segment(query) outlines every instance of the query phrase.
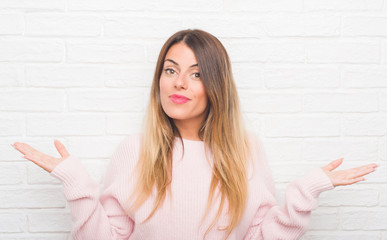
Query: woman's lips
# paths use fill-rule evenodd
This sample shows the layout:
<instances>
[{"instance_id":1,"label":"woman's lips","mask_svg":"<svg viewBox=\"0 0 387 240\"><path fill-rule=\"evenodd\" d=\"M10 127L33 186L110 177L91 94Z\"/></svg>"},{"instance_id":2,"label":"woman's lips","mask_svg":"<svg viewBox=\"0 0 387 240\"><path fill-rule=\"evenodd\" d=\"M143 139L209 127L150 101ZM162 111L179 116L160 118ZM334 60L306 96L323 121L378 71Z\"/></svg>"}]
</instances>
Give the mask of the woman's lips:
<instances>
[{"instance_id":1,"label":"woman's lips","mask_svg":"<svg viewBox=\"0 0 387 240\"><path fill-rule=\"evenodd\" d=\"M181 95L174 94L170 96L171 101L177 104L183 104L189 101L190 99L186 97Z\"/></svg>"}]
</instances>

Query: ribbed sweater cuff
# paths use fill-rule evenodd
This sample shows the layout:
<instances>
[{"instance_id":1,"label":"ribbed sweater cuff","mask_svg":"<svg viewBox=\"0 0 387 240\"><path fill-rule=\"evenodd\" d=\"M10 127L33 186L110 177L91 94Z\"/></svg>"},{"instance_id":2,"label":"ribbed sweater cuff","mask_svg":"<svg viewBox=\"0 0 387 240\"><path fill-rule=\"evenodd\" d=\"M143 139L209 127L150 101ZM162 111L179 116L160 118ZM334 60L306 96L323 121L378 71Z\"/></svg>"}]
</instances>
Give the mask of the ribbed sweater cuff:
<instances>
[{"instance_id":1,"label":"ribbed sweater cuff","mask_svg":"<svg viewBox=\"0 0 387 240\"><path fill-rule=\"evenodd\" d=\"M78 158L71 155L68 157L57 166L54 169L50 174L55 177L61 181L64 187L64 193L67 199L67 200L71 200L89 196L94 193L95 189L99 188L97 183L91 179L87 171L82 164ZM90 189L92 191L86 191Z\"/></svg>"},{"instance_id":2,"label":"ribbed sweater cuff","mask_svg":"<svg viewBox=\"0 0 387 240\"><path fill-rule=\"evenodd\" d=\"M305 175L304 177L300 179L305 187L305 188L309 190L313 197L318 198L318 197L322 192L333 189L334 187L330 179L329 178L321 168L314 168Z\"/></svg>"}]
</instances>

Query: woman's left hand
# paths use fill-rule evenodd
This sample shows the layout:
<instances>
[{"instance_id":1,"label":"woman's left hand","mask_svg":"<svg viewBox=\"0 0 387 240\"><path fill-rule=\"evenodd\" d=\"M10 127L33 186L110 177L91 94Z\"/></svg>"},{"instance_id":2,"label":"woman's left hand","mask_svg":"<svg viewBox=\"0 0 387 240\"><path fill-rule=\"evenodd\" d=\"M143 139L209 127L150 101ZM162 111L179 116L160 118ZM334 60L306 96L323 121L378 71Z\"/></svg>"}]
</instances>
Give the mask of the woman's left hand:
<instances>
[{"instance_id":1,"label":"woman's left hand","mask_svg":"<svg viewBox=\"0 0 387 240\"><path fill-rule=\"evenodd\" d=\"M356 183L365 180L364 176L370 173L375 171L378 166L378 165L374 163L350 169L334 171L332 171L342 164L344 158L340 158L331 162L331 163L323 167L322 168L322 169L327 175L330 179L334 187L335 186L348 185Z\"/></svg>"}]
</instances>

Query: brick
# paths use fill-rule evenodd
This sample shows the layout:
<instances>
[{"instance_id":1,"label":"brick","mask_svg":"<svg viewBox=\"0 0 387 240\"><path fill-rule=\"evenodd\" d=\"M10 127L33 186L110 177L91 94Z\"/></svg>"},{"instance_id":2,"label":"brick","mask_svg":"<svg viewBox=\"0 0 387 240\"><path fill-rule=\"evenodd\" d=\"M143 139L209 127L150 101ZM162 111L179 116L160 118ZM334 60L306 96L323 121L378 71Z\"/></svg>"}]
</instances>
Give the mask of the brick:
<instances>
[{"instance_id":1,"label":"brick","mask_svg":"<svg viewBox=\"0 0 387 240\"><path fill-rule=\"evenodd\" d=\"M292 63L303 62L305 59L305 53L304 46L300 43L292 42L288 41L285 43L270 42L272 43L253 41L242 41L238 41L232 42L225 44L232 62L284 62L282 63L288 62Z\"/></svg>"},{"instance_id":2,"label":"brick","mask_svg":"<svg viewBox=\"0 0 387 240\"><path fill-rule=\"evenodd\" d=\"M68 148L71 149L72 154L82 159L89 158L110 158L116 149L119 144L125 137L125 135L121 136L113 137L100 136L102 137L74 137L70 139Z\"/></svg>"},{"instance_id":3,"label":"brick","mask_svg":"<svg viewBox=\"0 0 387 240\"><path fill-rule=\"evenodd\" d=\"M377 183L379 184L383 184L387 183L387 169L384 165L384 164L379 163L376 161L367 161L370 163L378 163L380 167L376 168L376 171L366 176L366 183L369 184L373 184Z\"/></svg>"},{"instance_id":4,"label":"brick","mask_svg":"<svg viewBox=\"0 0 387 240\"><path fill-rule=\"evenodd\" d=\"M131 113L129 114L123 114L113 115L109 114L107 117L107 130L106 130L108 134L113 134L115 135L124 134L126 135L139 133L141 131L143 123L144 123L144 117L145 117L143 113Z\"/></svg>"},{"instance_id":5,"label":"brick","mask_svg":"<svg viewBox=\"0 0 387 240\"><path fill-rule=\"evenodd\" d=\"M43 87L104 87L104 71L103 67L94 66L72 65L46 65L42 66L26 66L25 69L26 86Z\"/></svg>"},{"instance_id":6,"label":"brick","mask_svg":"<svg viewBox=\"0 0 387 240\"><path fill-rule=\"evenodd\" d=\"M0 14L0 35L20 35L23 33L24 27L23 18L21 14Z\"/></svg>"},{"instance_id":7,"label":"brick","mask_svg":"<svg viewBox=\"0 0 387 240\"><path fill-rule=\"evenodd\" d=\"M265 137L295 137L330 136L338 136L340 133L340 118L337 116L311 115L299 115L295 116L271 116L265 118Z\"/></svg>"},{"instance_id":8,"label":"brick","mask_svg":"<svg viewBox=\"0 0 387 240\"><path fill-rule=\"evenodd\" d=\"M315 0L309 0L305 2L304 1L304 6L305 10L309 11L314 10L332 10L355 11L377 11L382 9L383 5L383 0L375 0L371 2L362 0L327 0L323 1Z\"/></svg>"},{"instance_id":9,"label":"brick","mask_svg":"<svg viewBox=\"0 0 387 240\"><path fill-rule=\"evenodd\" d=\"M0 213L0 222L3 224L0 224L0 240L1 238L2 233L19 233L24 231L26 227L27 218L26 217L23 213L17 212L4 212Z\"/></svg>"},{"instance_id":10,"label":"brick","mask_svg":"<svg viewBox=\"0 0 387 240\"><path fill-rule=\"evenodd\" d=\"M19 136L23 134L25 127L24 128L25 122L24 118L25 117L20 114L15 114L4 113L0 114L0 132L2 137L7 136Z\"/></svg>"},{"instance_id":11,"label":"brick","mask_svg":"<svg viewBox=\"0 0 387 240\"><path fill-rule=\"evenodd\" d=\"M68 0L68 9L72 11L82 11L86 10L99 11L116 11L139 10L144 10L145 8L146 1L137 1L139 2L134 3L130 1L122 0L111 0L108 2L104 0L84 0L80 1L76 0Z\"/></svg>"},{"instance_id":12,"label":"brick","mask_svg":"<svg viewBox=\"0 0 387 240\"><path fill-rule=\"evenodd\" d=\"M164 43L165 42L161 40L157 41L153 40L150 40L145 43L146 48L146 53L147 61L153 64L153 66L155 66L160 52L162 47ZM167 40L166 38L165 41Z\"/></svg>"},{"instance_id":13,"label":"brick","mask_svg":"<svg viewBox=\"0 0 387 240\"><path fill-rule=\"evenodd\" d=\"M60 40L41 40L29 39L23 38L25 39L0 40L0 52L2 53L0 56L0 61L13 62L61 62L64 57L64 43Z\"/></svg>"},{"instance_id":14,"label":"brick","mask_svg":"<svg viewBox=\"0 0 387 240\"><path fill-rule=\"evenodd\" d=\"M28 184L60 184L60 181L54 177L52 176L46 171L38 166L34 164L29 164L27 168Z\"/></svg>"},{"instance_id":15,"label":"brick","mask_svg":"<svg viewBox=\"0 0 387 240\"><path fill-rule=\"evenodd\" d=\"M364 43L342 42L333 42L331 43L315 43L307 44L306 49L307 53L307 62L312 63L380 63L380 47L378 43Z\"/></svg>"},{"instance_id":16,"label":"brick","mask_svg":"<svg viewBox=\"0 0 387 240\"><path fill-rule=\"evenodd\" d=\"M147 9L149 10L164 11L217 11L222 10L223 6L223 1L221 0L205 1L207 0L198 0L187 4L187 2L176 0L148 0L147 5Z\"/></svg>"},{"instance_id":17,"label":"brick","mask_svg":"<svg viewBox=\"0 0 387 240\"><path fill-rule=\"evenodd\" d=\"M267 157L267 159L270 159L270 162L274 163L283 162L297 162L301 160L302 146L302 141L301 141L294 139L265 139L265 147L264 147Z\"/></svg>"},{"instance_id":18,"label":"brick","mask_svg":"<svg viewBox=\"0 0 387 240\"><path fill-rule=\"evenodd\" d=\"M387 222L385 221L385 217L387 213L387 210L383 208L377 209L361 209L358 208L354 209L347 209L343 210L342 217L342 228L346 230L385 230L387 227Z\"/></svg>"},{"instance_id":19,"label":"brick","mask_svg":"<svg viewBox=\"0 0 387 240\"><path fill-rule=\"evenodd\" d=\"M339 36L340 32L340 26L341 20L340 16L336 16L331 14L283 14L279 15L269 15L263 19L264 24L267 35L273 37L295 36L299 37L322 36Z\"/></svg>"},{"instance_id":20,"label":"brick","mask_svg":"<svg viewBox=\"0 0 387 240\"><path fill-rule=\"evenodd\" d=\"M378 159L378 141L375 139L347 139L330 139L328 140L309 140L305 141L302 151L303 159L310 161L324 161L329 162L337 159L343 157L345 161L355 161L374 160Z\"/></svg>"},{"instance_id":21,"label":"brick","mask_svg":"<svg viewBox=\"0 0 387 240\"><path fill-rule=\"evenodd\" d=\"M386 161L387 159L387 140L385 139L381 139L380 144L380 159L384 161Z\"/></svg>"},{"instance_id":22,"label":"brick","mask_svg":"<svg viewBox=\"0 0 387 240\"><path fill-rule=\"evenodd\" d=\"M294 12L298 12L303 10L303 1L299 0L275 0L271 1L259 0L249 0L241 1L225 0L225 9L231 11L245 11L262 12L279 11Z\"/></svg>"},{"instance_id":23,"label":"brick","mask_svg":"<svg viewBox=\"0 0 387 240\"><path fill-rule=\"evenodd\" d=\"M387 132L387 126L386 124L387 120L387 116L383 115L369 114L350 114L344 115L343 120L343 134L347 136L384 136Z\"/></svg>"},{"instance_id":24,"label":"brick","mask_svg":"<svg viewBox=\"0 0 387 240\"><path fill-rule=\"evenodd\" d=\"M335 207L344 206L360 206L358 207L367 206L369 207L378 205L378 199L379 193L377 189L372 189L364 187L359 187L362 186L358 184L353 186L352 189L347 189L337 188L333 190L328 192L321 197L319 203L320 206L337 206Z\"/></svg>"},{"instance_id":25,"label":"brick","mask_svg":"<svg viewBox=\"0 0 387 240\"><path fill-rule=\"evenodd\" d=\"M342 31L343 36L387 36L387 18L379 17L354 16L352 17L347 17L343 18L343 22Z\"/></svg>"},{"instance_id":26,"label":"brick","mask_svg":"<svg viewBox=\"0 0 387 240\"><path fill-rule=\"evenodd\" d=\"M40 233L36 234L32 233L25 233L21 234L1 234L0 236L0 240L71 240L70 235L69 233Z\"/></svg>"},{"instance_id":27,"label":"brick","mask_svg":"<svg viewBox=\"0 0 387 240\"><path fill-rule=\"evenodd\" d=\"M144 38L167 38L176 32L183 28L182 21L178 18L165 17L145 16L135 16L137 15L129 16L107 16L104 21L104 35L111 37L121 37ZM158 24L162 21L162 25Z\"/></svg>"},{"instance_id":28,"label":"brick","mask_svg":"<svg viewBox=\"0 0 387 240\"><path fill-rule=\"evenodd\" d=\"M326 209L318 208L318 209L312 212L311 216L310 225L308 229L313 230L336 230L339 224L339 214L337 209Z\"/></svg>"},{"instance_id":29,"label":"brick","mask_svg":"<svg viewBox=\"0 0 387 240\"><path fill-rule=\"evenodd\" d=\"M35 10L65 10L65 1L63 0L2 0L0 3L0 9L16 9Z\"/></svg>"},{"instance_id":30,"label":"brick","mask_svg":"<svg viewBox=\"0 0 387 240\"><path fill-rule=\"evenodd\" d=\"M28 213L29 229L30 232L71 232L71 216L68 210L56 211L41 211L38 212Z\"/></svg>"},{"instance_id":31,"label":"brick","mask_svg":"<svg viewBox=\"0 0 387 240\"><path fill-rule=\"evenodd\" d=\"M29 111L27 112L36 111L42 111L57 112L63 110L63 104L65 99L65 95L63 91L55 90L19 90L15 90L0 90L0 110L7 111Z\"/></svg>"},{"instance_id":32,"label":"brick","mask_svg":"<svg viewBox=\"0 0 387 240\"><path fill-rule=\"evenodd\" d=\"M96 40L90 40L86 41L69 41L67 45L67 61L70 62L98 63L122 63L137 62L141 62L145 61L145 49L142 45L135 43L128 43L128 41Z\"/></svg>"},{"instance_id":33,"label":"brick","mask_svg":"<svg viewBox=\"0 0 387 240\"><path fill-rule=\"evenodd\" d=\"M378 99L377 94L373 93L315 93L304 95L304 111L307 112L378 112Z\"/></svg>"},{"instance_id":34,"label":"brick","mask_svg":"<svg viewBox=\"0 0 387 240\"><path fill-rule=\"evenodd\" d=\"M4 185L19 184L23 182L26 173L24 164L15 162L13 163L0 163L0 185Z\"/></svg>"},{"instance_id":35,"label":"brick","mask_svg":"<svg viewBox=\"0 0 387 240\"><path fill-rule=\"evenodd\" d=\"M98 114L71 114L61 115L39 114L29 114L26 119L27 123L27 136L69 136L74 135L78 136L85 135L89 136L92 135L105 135L105 116Z\"/></svg>"},{"instance_id":36,"label":"brick","mask_svg":"<svg viewBox=\"0 0 387 240\"><path fill-rule=\"evenodd\" d=\"M302 96L295 94L267 94L254 91L241 90L239 92L239 96L242 108L244 112L300 112L302 109Z\"/></svg>"},{"instance_id":37,"label":"brick","mask_svg":"<svg viewBox=\"0 0 387 240\"><path fill-rule=\"evenodd\" d=\"M382 185L384 186L380 186L380 204L381 206L386 207L387 205L387 185Z\"/></svg>"},{"instance_id":38,"label":"brick","mask_svg":"<svg viewBox=\"0 0 387 240\"><path fill-rule=\"evenodd\" d=\"M142 92L129 89L131 90L105 90L101 91L97 90L85 90L73 91L69 92L69 109L72 111L110 111L108 112L117 111L121 112L132 111L144 111L144 104L145 100Z\"/></svg>"},{"instance_id":39,"label":"brick","mask_svg":"<svg viewBox=\"0 0 387 240\"><path fill-rule=\"evenodd\" d=\"M346 232L344 231L334 231L318 232L308 231L302 239L303 240L366 240L364 239L371 240L379 240L381 235L377 232L365 231L367 232L355 231Z\"/></svg>"},{"instance_id":40,"label":"brick","mask_svg":"<svg viewBox=\"0 0 387 240\"><path fill-rule=\"evenodd\" d=\"M387 92L380 92L380 110L384 112L387 112Z\"/></svg>"},{"instance_id":41,"label":"brick","mask_svg":"<svg viewBox=\"0 0 387 240\"><path fill-rule=\"evenodd\" d=\"M264 85L263 72L262 67L256 64L254 65L236 64L238 63L234 64L233 65L233 72L234 80L239 90L240 89L262 89Z\"/></svg>"},{"instance_id":42,"label":"brick","mask_svg":"<svg viewBox=\"0 0 387 240\"><path fill-rule=\"evenodd\" d=\"M11 143L24 141L24 137L20 137L24 134L21 133L20 134L16 134L14 137L10 137L8 138L4 136L3 135L0 139L0 152L2 153L0 156L0 162L3 163L25 163L27 159L22 158L20 152L16 150L10 145Z\"/></svg>"},{"instance_id":43,"label":"brick","mask_svg":"<svg viewBox=\"0 0 387 240\"><path fill-rule=\"evenodd\" d=\"M334 88L338 87L340 83L339 74L339 69L336 67L313 67L294 66L290 67L268 67L264 69L264 76L265 86L268 88L319 88L317 89L326 88Z\"/></svg>"},{"instance_id":44,"label":"brick","mask_svg":"<svg viewBox=\"0 0 387 240\"><path fill-rule=\"evenodd\" d=\"M383 46L382 53L382 62L383 64L387 64L387 42L384 42L382 46ZM385 66L387 65L382 65Z\"/></svg>"},{"instance_id":45,"label":"brick","mask_svg":"<svg viewBox=\"0 0 387 240\"><path fill-rule=\"evenodd\" d=\"M96 15L74 14L60 14L57 13L53 14L26 14L25 17L26 26L25 35L40 36L96 36L100 35L101 31L102 23L101 17Z\"/></svg>"},{"instance_id":46,"label":"brick","mask_svg":"<svg viewBox=\"0 0 387 240\"><path fill-rule=\"evenodd\" d=\"M5 65L0 65L0 79L1 79L0 83L0 87L10 87L21 86L22 84L23 75L22 68L18 66L16 66L9 64L3 64Z\"/></svg>"},{"instance_id":47,"label":"brick","mask_svg":"<svg viewBox=\"0 0 387 240\"><path fill-rule=\"evenodd\" d=\"M272 172L273 178L276 183L288 183L294 181L294 180L303 176L310 170L315 167L317 167L315 165L305 164L299 164L295 165L294 163L277 162L275 163L270 163L270 167ZM283 196L283 193L278 196Z\"/></svg>"},{"instance_id":48,"label":"brick","mask_svg":"<svg viewBox=\"0 0 387 240\"><path fill-rule=\"evenodd\" d=\"M342 83L344 87L351 88L387 88L387 66L357 66L355 67L349 66L343 68L342 75Z\"/></svg>"},{"instance_id":49,"label":"brick","mask_svg":"<svg viewBox=\"0 0 387 240\"><path fill-rule=\"evenodd\" d=\"M251 38L262 37L266 35L265 29L261 17L256 16L252 14L247 14L244 12L240 14L235 13L231 14L203 14L194 16L190 15L185 16L184 20L184 28L197 28L202 29L210 33L220 39L223 38Z\"/></svg>"},{"instance_id":50,"label":"brick","mask_svg":"<svg viewBox=\"0 0 387 240\"><path fill-rule=\"evenodd\" d=\"M62 188L46 188L42 187L34 188L30 186L27 188L23 187L11 188L0 188L0 196L2 196L0 199L0 208L62 208L66 206L66 201L64 197L62 192Z\"/></svg>"},{"instance_id":51,"label":"brick","mask_svg":"<svg viewBox=\"0 0 387 240\"><path fill-rule=\"evenodd\" d=\"M105 82L105 86L110 87L126 88L127 87L145 87L150 89L153 79L155 64L143 64L136 66L134 63L129 66L122 67L118 66L106 67L104 75Z\"/></svg>"},{"instance_id":52,"label":"brick","mask_svg":"<svg viewBox=\"0 0 387 240\"><path fill-rule=\"evenodd\" d=\"M261 114L247 113L242 112L243 119L245 120L245 124L246 128L255 133L261 133L262 131L263 126L262 121L262 116Z\"/></svg>"}]
</instances>

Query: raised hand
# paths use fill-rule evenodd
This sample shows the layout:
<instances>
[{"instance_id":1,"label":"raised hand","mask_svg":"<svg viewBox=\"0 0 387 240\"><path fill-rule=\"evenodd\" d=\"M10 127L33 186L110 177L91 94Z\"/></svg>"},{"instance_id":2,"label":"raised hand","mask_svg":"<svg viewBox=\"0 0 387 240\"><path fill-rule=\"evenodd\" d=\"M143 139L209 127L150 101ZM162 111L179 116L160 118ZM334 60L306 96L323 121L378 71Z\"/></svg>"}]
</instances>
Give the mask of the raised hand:
<instances>
[{"instance_id":1,"label":"raised hand","mask_svg":"<svg viewBox=\"0 0 387 240\"><path fill-rule=\"evenodd\" d=\"M342 164L343 160L343 158L342 158L335 160L330 163L322 168L329 178L334 186L347 185L353 184L365 180L364 176L370 173L375 171L378 166L378 165L373 163L354 168L344 170L332 171Z\"/></svg>"},{"instance_id":2,"label":"raised hand","mask_svg":"<svg viewBox=\"0 0 387 240\"><path fill-rule=\"evenodd\" d=\"M16 142L10 146L14 146L13 147L24 155L23 157L33 162L45 170L49 172L50 172L61 162L69 156L69 154L66 149L64 145L59 141L55 139L54 144L57 150L61 156L61 158L56 158L45 154L33 148L29 145L25 143Z\"/></svg>"}]
</instances>

